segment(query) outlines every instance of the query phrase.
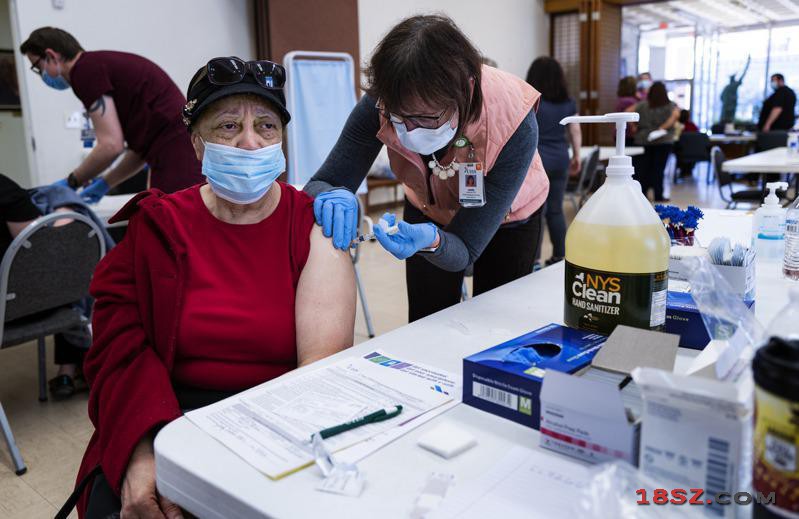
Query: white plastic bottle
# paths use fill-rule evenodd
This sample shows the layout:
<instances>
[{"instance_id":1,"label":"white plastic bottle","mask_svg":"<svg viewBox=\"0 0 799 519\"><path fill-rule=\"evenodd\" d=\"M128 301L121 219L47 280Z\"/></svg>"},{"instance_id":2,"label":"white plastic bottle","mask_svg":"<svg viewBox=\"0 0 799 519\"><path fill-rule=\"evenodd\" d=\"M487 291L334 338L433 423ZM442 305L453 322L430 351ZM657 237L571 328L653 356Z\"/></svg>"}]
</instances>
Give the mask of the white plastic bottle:
<instances>
[{"instance_id":1,"label":"white plastic bottle","mask_svg":"<svg viewBox=\"0 0 799 519\"><path fill-rule=\"evenodd\" d=\"M787 156L788 162L795 163L799 162L799 131L795 128L788 132L787 141Z\"/></svg>"},{"instance_id":2,"label":"white plastic bottle","mask_svg":"<svg viewBox=\"0 0 799 519\"><path fill-rule=\"evenodd\" d=\"M799 280L799 198L798 196L786 213L784 245L783 273L786 278L794 280Z\"/></svg>"},{"instance_id":3,"label":"white plastic bottle","mask_svg":"<svg viewBox=\"0 0 799 519\"><path fill-rule=\"evenodd\" d=\"M765 184L769 192L760 208L755 212L753 222L752 243L759 259L767 261L780 261L784 258L786 211L780 204L776 191L781 188L787 190L788 184L784 182L773 182Z\"/></svg>"},{"instance_id":4,"label":"white plastic bottle","mask_svg":"<svg viewBox=\"0 0 799 519\"><path fill-rule=\"evenodd\" d=\"M660 331L665 325L670 240L661 220L633 177L634 171L631 158L625 155L624 145L626 123L638 121L638 114L633 112L607 114L603 116L574 116L563 119L560 124L577 123L616 123L616 153L610 160L606 171L607 179L577 214L566 235L566 266L564 322L571 327L608 334L619 324Z\"/></svg>"}]
</instances>

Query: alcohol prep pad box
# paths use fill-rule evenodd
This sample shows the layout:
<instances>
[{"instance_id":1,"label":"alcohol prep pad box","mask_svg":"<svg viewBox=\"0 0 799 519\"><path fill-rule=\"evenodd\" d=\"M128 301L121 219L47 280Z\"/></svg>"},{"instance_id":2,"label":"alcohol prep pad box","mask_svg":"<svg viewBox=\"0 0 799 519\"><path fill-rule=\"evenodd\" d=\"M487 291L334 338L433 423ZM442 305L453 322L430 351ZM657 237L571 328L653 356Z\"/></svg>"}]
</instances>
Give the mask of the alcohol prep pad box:
<instances>
[{"instance_id":1,"label":"alcohol prep pad box","mask_svg":"<svg viewBox=\"0 0 799 519\"><path fill-rule=\"evenodd\" d=\"M630 381L629 374L638 366L655 367L671 371L676 357L679 338L673 335L619 325L614 331L586 369L574 374L549 373L544 381L541 398L540 446L545 448L593 463L620 459L637 466L641 421L641 398L637 386Z\"/></svg>"},{"instance_id":2,"label":"alcohol prep pad box","mask_svg":"<svg viewBox=\"0 0 799 519\"><path fill-rule=\"evenodd\" d=\"M604 335L572 329L554 323L465 358L463 362L463 403L538 430L540 418L539 394L546 371L572 373L588 365L606 339Z\"/></svg>"}]
</instances>

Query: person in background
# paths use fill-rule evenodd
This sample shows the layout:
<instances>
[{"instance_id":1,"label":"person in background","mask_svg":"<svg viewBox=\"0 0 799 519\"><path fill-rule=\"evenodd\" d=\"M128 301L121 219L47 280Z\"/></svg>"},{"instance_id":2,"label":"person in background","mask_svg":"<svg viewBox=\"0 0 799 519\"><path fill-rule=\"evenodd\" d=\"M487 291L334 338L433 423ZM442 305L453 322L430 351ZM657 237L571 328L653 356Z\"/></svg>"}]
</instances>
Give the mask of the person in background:
<instances>
[{"instance_id":1,"label":"person in background","mask_svg":"<svg viewBox=\"0 0 799 519\"><path fill-rule=\"evenodd\" d=\"M691 177L693 172L693 163L684 162L681 157L682 148L681 150L680 136L684 133L695 133L699 131L698 127L691 119L689 110L682 109L680 113L678 121L674 126L674 145L673 149L677 162L677 167L680 178Z\"/></svg>"},{"instance_id":2,"label":"person in background","mask_svg":"<svg viewBox=\"0 0 799 519\"><path fill-rule=\"evenodd\" d=\"M636 103L640 100L637 96L637 83L635 77L631 76L627 76L620 79L617 88L617 101L615 109L616 112L623 112ZM628 147L633 145L633 136L635 132L636 124L631 122L626 125L626 134L625 145Z\"/></svg>"},{"instance_id":3,"label":"person in background","mask_svg":"<svg viewBox=\"0 0 799 519\"><path fill-rule=\"evenodd\" d=\"M683 109L680 112L678 120L682 127L682 132L690 133L693 132L698 132L699 130L698 126L691 120L691 114L690 110Z\"/></svg>"},{"instance_id":4,"label":"person in background","mask_svg":"<svg viewBox=\"0 0 799 519\"><path fill-rule=\"evenodd\" d=\"M32 201L29 192L21 187L17 183L7 176L0 174L0 258L2 258L14 239L31 223L43 214ZM84 343L88 341L88 330L85 326L81 326L72 333L66 334L55 334L54 339L54 350L55 362L59 367L57 375L49 381L49 389L55 399L65 399L70 397L75 393L76 383L82 380L82 374L80 368L86 348ZM57 221L55 225L64 225L72 220ZM70 210L65 208L60 211Z\"/></svg>"},{"instance_id":5,"label":"person in background","mask_svg":"<svg viewBox=\"0 0 799 519\"><path fill-rule=\"evenodd\" d=\"M664 83L660 81L653 83L647 94L647 99L629 107L626 111L633 111L638 112L640 117L634 139L635 144L644 147L644 153L633 158L633 164L636 172L635 177L640 183L645 196L651 188L654 192L654 200L658 203L664 203L670 201L663 196L664 171L674 140L674 126L680 116L680 111L676 104L670 101Z\"/></svg>"},{"instance_id":6,"label":"person in background","mask_svg":"<svg viewBox=\"0 0 799 519\"><path fill-rule=\"evenodd\" d=\"M565 255L566 222L563 211L563 204L566 185L570 174L579 170L580 162L581 133L579 124L572 123L564 127L559 123L563 118L577 114L576 102L569 95L564 74L561 65L553 58L544 56L536 59L528 70L526 79L528 83L541 93L542 98L536 116L539 129L539 139L538 148L550 185L545 207L545 218L553 249L552 256L544 263L548 266L563 260ZM569 145L573 154L569 158Z\"/></svg>"},{"instance_id":7,"label":"person in background","mask_svg":"<svg viewBox=\"0 0 799 519\"><path fill-rule=\"evenodd\" d=\"M89 416L95 427L77 479L91 491L82 495L78 510L82 517L134 517L182 517L178 507L156 491L153 440L158 430L187 410L210 404L352 346L355 314L355 282L350 253L336 249L314 223L313 198L276 179L286 170L281 138L290 119L283 91L286 76L283 67L268 61L243 61L234 57L212 59L192 77L183 113L192 144L208 182L171 194L151 190L135 197L113 220L130 220L127 236L98 264L90 290L96 300L93 321L94 341L85 361L85 372L90 385Z\"/></svg>"},{"instance_id":8,"label":"person in background","mask_svg":"<svg viewBox=\"0 0 799 519\"><path fill-rule=\"evenodd\" d=\"M653 83L651 74L648 72L641 72L638 76L636 87L636 96L639 101L647 98L648 92Z\"/></svg>"},{"instance_id":9,"label":"person in background","mask_svg":"<svg viewBox=\"0 0 799 519\"><path fill-rule=\"evenodd\" d=\"M758 127L759 131L766 132L776 130L789 130L794 127L795 118L796 93L785 84L785 79L782 74L776 73L771 76L770 81L770 85L774 92L765 100L759 116Z\"/></svg>"},{"instance_id":10,"label":"person in background","mask_svg":"<svg viewBox=\"0 0 799 519\"><path fill-rule=\"evenodd\" d=\"M201 182L200 165L195 156L181 120L181 110L186 101L178 88L165 72L154 63L138 55L113 51L85 51L72 35L58 28L44 27L34 31L19 49L31 62L31 70L42 78L46 85L56 90L71 89L84 105L96 133L97 145L78 167L57 183L74 189L83 188L80 195L91 203L97 202L113 187L136 174L147 164L150 171L150 186L171 193ZM121 159L108 173L98 178L121 154Z\"/></svg>"}]
</instances>

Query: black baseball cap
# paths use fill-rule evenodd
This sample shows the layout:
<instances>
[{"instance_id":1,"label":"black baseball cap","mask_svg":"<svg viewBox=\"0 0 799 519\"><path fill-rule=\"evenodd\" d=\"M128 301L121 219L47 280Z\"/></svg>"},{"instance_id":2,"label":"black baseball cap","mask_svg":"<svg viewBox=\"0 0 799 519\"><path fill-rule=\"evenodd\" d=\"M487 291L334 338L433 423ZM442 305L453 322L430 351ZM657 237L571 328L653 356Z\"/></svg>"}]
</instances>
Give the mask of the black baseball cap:
<instances>
[{"instance_id":1,"label":"black baseball cap","mask_svg":"<svg viewBox=\"0 0 799 519\"><path fill-rule=\"evenodd\" d=\"M199 116L206 108L219 99L239 94L253 94L270 102L279 113L284 125L290 121L291 115L287 109L283 87L285 83L285 69L280 65L267 61L255 61L247 62L236 57L214 58L198 70L191 79L187 93L187 102L182 111L183 121L189 129L196 122Z\"/></svg>"}]
</instances>

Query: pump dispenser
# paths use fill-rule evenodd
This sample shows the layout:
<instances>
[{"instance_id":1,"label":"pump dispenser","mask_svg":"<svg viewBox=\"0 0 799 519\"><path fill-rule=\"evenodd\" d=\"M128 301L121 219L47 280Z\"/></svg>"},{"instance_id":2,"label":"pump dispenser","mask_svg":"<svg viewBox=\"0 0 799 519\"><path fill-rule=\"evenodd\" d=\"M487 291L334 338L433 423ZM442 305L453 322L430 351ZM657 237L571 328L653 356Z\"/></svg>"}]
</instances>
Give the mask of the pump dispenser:
<instances>
[{"instance_id":1,"label":"pump dispenser","mask_svg":"<svg viewBox=\"0 0 799 519\"><path fill-rule=\"evenodd\" d=\"M625 131L627 123L638 121L639 115L633 112L607 114L603 116L572 116L561 120L561 124L578 123L614 123L616 127L616 154L610 158L605 182L578 212L566 235L566 267L564 323L571 327L609 334L620 324L653 330L662 330L665 325L670 240L662 222L650 203L642 193L640 184L632 178L634 173L631 157L625 155Z\"/></svg>"},{"instance_id":2,"label":"pump dispenser","mask_svg":"<svg viewBox=\"0 0 799 519\"><path fill-rule=\"evenodd\" d=\"M760 208L755 212L753 221L752 244L760 260L775 261L782 261L784 252L784 240L786 221L786 209L781 206L777 191L779 189L787 190L789 185L785 182L770 182L765 185L769 192Z\"/></svg>"}]
</instances>

